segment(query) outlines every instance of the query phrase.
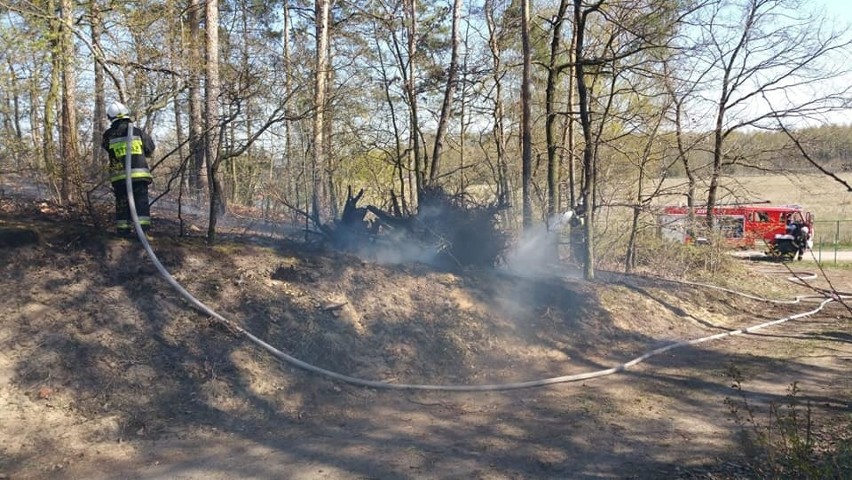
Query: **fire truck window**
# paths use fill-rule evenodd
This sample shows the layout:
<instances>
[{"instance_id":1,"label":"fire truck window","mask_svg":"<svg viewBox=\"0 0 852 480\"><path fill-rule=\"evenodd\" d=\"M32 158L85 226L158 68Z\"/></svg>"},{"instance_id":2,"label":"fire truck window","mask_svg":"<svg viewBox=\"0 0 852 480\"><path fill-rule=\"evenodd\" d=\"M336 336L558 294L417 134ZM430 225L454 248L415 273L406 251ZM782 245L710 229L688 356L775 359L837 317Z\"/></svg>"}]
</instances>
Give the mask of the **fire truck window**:
<instances>
[{"instance_id":1,"label":"fire truck window","mask_svg":"<svg viewBox=\"0 0 852 480\"><path fill-rule=\"evenodd\" d=\"M756 212L758 216L760 222L769 222L769 217L767 213L765 212Z\"/></svg>"}]
</instances>

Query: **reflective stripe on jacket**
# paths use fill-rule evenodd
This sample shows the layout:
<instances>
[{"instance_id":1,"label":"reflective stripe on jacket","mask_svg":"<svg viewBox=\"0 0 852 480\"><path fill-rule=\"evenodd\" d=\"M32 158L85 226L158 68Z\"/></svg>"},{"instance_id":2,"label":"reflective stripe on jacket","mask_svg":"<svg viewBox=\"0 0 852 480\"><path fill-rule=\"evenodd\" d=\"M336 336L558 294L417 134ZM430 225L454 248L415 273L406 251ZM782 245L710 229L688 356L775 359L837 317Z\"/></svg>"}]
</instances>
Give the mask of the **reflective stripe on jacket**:
<instances>
[{"instance_id":1,"label":"reflective stripe on jacket","mask_svg":"<svg viewBox=\"0 0 852 480\"><path fill-rule=\"evenodd\" d=\"M148 168L132 168L131 171L131 180L146 180L149 182L153 182L153 176ZM126 171L123 167L122 169L111 173L110 182L114 182L121 181L126 179Z\"/></svg>"},{"instance_id":2,"label":"reflective stripe on jacket","mask_svg":"<svg viewBox=\"0 0 852 480\"><path fill-rule=\"evenodd\" d=\"M109 160L109 173L111 182L122 181L126 179L126 172L124 163L126 158L128 142L127 135L130 118L122 118L114 121L108 130L103 133L102 147L108 152ZM149 183L153 181L153 177L148 166L146 158L152 155L155 149L155 145L152 139L143 131L137 127L133 127L132 135L129 142L131 150L131 179L135 181L144 181Z\"/></svg>"}]
</instances>

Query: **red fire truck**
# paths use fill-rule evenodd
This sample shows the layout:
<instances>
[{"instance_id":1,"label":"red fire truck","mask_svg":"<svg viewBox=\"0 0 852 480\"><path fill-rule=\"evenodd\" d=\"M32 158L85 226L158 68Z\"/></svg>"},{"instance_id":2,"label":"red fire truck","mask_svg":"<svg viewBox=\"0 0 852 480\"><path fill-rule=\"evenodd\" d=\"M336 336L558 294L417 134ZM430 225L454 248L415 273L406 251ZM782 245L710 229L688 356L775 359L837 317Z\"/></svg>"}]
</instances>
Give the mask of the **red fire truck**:
<instances>
[{"instance_id":1,"label":"red fire truck","mask_svg":"<svg viewBox=\"0 0 852 480\"><path fill-rule=\"evenodd\" d=\"M813 225L813 215L798 205L783 205L755 204L753 205L722 205L714 208L715 230L732 246L742 248L752 248L766 244L768 252L771 256L793 258L798 253L800 258L805 249L811 247L814 232ZM688 206L666 206L659 217L660 227L663 238L684 243L709 243L709 237L698 235L693 235L688 228ZM707 214L706 208L698 207L692 210L698 224Z\"/></svg>"}]
</instances>

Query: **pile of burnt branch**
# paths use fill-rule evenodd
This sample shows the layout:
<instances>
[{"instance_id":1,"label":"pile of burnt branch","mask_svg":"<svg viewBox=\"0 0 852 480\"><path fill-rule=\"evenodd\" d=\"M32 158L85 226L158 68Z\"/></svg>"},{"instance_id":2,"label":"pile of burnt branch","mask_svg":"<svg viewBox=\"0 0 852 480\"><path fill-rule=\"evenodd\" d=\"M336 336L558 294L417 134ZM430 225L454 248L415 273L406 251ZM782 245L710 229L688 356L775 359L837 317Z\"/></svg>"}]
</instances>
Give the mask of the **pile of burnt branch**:
<instances>
[{"instance_id":1,"label":"pile of burnt branch","mask_svg":"<svg viewBox=\"0 0 852 480\"><path fill-rule=\"evenodd\" d=\"M473 202L464 194L450 195L440 188L432 187L422 193L416 214L402 214L394 200L392 211L386 211L373 205L357 206L365 191L363 189L353 197L351 187L340 218L329 224L320 224L314 219L321 233L334 248L354 252L376 258L391 258L424 262L451 268L469 266L495 266L507 245L507 237L497 226L497 214L507 206L505 201L482 205Z\"/></svg>"}]
</instances>

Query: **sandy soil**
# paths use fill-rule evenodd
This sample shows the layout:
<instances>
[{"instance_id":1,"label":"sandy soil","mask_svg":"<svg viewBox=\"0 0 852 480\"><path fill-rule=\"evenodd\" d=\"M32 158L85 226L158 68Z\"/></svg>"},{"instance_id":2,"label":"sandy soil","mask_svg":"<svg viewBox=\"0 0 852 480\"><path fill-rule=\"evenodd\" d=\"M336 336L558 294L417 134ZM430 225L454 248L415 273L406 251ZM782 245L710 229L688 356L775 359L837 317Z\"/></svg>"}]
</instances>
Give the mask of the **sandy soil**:
<instances>
[{"instance_id":1,"label":"sandy soil","mask_svg":"<svg viewBox=\"0 0 852 480\"><path fill-rule=\"evenodd\" d=\"M52 206L4 200L0 209L0 479L60 478L219 479L242 478L340 479L713 478L748 476L737 428L725 399L745 400L763 417L768 404L789 402L788 387L797 381L800 401L811 401L818 426L848 425L852 402L852 328L849 311L834 303L818 314L744 335L668 351L615 375L534 389L472 393L392 391L351 386L284 365L223 324L197 312L161 278L135 240L113 238L72 220ZM567 274L524 278L493 271L442 272L421 264L382 265L303 244L250 237L227 238L210 248L199 238L176 236L174 226L163 222L152 244L161 261L186 288L211 307L283 351L332 371L394 383L478 384L520 381L607 369L670 342L707 336L809 310L817 304L777 305L704 288L651 279L613 277L589 284ZM722 279L731 287L777 298L812 292L772 272L777 266L742 261L740 272ZM852 290L852 271L830 268L826 271L836 288ZM731 371L742 373L742 391L732 388Z\"/></svg>"}]
</instances>

